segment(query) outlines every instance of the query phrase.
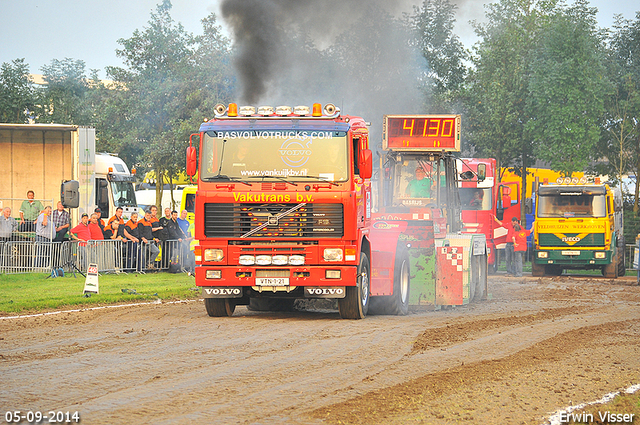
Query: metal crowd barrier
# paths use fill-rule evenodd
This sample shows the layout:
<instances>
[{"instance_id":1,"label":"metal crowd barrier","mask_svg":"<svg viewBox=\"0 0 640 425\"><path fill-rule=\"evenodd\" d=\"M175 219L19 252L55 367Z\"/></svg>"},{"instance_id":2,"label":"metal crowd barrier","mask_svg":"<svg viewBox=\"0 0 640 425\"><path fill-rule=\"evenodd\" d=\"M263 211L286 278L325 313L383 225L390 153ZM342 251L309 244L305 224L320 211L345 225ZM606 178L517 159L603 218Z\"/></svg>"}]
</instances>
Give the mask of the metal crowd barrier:
<instances>
[{"instance_id":1,"label":"metal crowd barrier","mask_svg":"<svg viewBox=\"0 0 640 425\"><path fill-rule=\"evenodd\" d=\"M0 273L8 274L37 272L50 273L54 270L61 268L67 272L78 270L84 273L87 269L88 265L93 263L98 264L99 273L142 272L153 270L180 272L193 271L195 261L187 243L174 240L165 241L154 244L135 243L130 241L104 240L53 242L41 242L18 240L4 242L0 241Z\"/></svg>"}]
</instances>

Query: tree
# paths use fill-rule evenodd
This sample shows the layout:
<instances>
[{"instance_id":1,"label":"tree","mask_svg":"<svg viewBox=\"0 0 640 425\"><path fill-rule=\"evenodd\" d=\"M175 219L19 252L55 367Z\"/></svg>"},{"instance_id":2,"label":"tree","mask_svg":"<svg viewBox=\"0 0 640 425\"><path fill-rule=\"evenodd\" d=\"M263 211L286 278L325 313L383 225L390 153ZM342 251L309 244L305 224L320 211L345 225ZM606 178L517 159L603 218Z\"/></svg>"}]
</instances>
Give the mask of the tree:
<instances>
[{"instance_id":1,"label":"tree","mask_svg":"<svg viewBox=\"0 0 640 425\"><path fill-rule=\"evenodd\" d=\"M434 112L452 112L459 95L467 71L464 62L467 58L467 54L457 35L453 31L457 6L452 4L447 0L424 0L422 7L414 6L414 14L408 17L409 24L416 34L416 44L426 61L426 68L427 84L432 85L429 91L433 94L433 98L429 108Z\"/></svg>"},{"instance_id":2,"label":"tree","mask_svg":"<svg viewBox=\"0 0 640 425\"><path fill-rule=\"evenodd\" d=\"M632 171L637 177L640 173L640 46L637 42L640 38L640 12L637 12L635 21L626 20L619 16L614 25L615 30L611 38L609 53L609 73L614 80L615 88L611 95L606 98L605 111L598 152L608 160L595 169L602 174L614 174L619 178L625 173ZM637 215L639 211L639 197L640 185L636 184L634 202L634 211Z\"/></svg>"},{"instance_id":3,"label":"tree","mask_svg":"<svg viewBox=\"0 0 640 425\"><path fill-rule=\"evenodd\" d=\"M84 61L66 58L62 60L52 60L50 65L41 67L46 85L42 94L42 110L37 119L38 122L84 125L89 125L91 113L86 100L88 88Z\"/></svg>"},{"instance_id":4,"label":"tree","mask_svg":"<svg viewBox=\"0 0 640 425\"><path fill-rule=\"evenodd\" d=\"M148 26L140 30L135 30L130 38L117 41L123 46L115 52L123 61L126 67L107 67L107 74L114 82L108 87L99 84L94 94L95 105L100 109L96 116L97 128L101 146L106 146L124 156L142 172L154 170L158 183L156 187L156 200L159 205L162 195L163 183L168 183L185 167L185 151L190 133L196 131L206 114L211 115L215 103L228 98L228 43L215 24L215 14L203 20L205 34L197 38L186 32L181 24L174 22L170 14L172 6L170 0L164 0L151 15Z\"/></svg>"},{"instance_id":5,"label":"tree","mask_svg":"<svg viewBox=\"0 0 640 425\"><path fill-rule=\"evenodd\" d=\"M595 17L596 9L588 7L586 0L576 0L573 6L558 10L544 27L530 64L529 91L527 106L531 118L527 123L527 133L534 142L534 151L537 157L551 164L551 168L569 175L574 172L586 169L599 138L599 121L604 112L604 101L610 87L604 63L604 52L602 35L597 30Z\"/></svg>"},{"instance_id":6,"label":"tree","mask_svg":"<svg viewBox=\"0 0 640 425\"><path fill-rule=\"evenodd\" d=\"M0 122L7 123L26 123L32 115L35 109L37 95L33 86L33 82L29 74L29 67L22 58L13 60L12 63L3 63L0 69Z\"/></svg>"},{"instance_id":7,"label":"tree","mask_svg":"<svg viewBox=\"0 0 640 425\"><path fill-rule=\"evenodd\" d=\"M488 5L487 24L475 24L476 32L481 39L474 47L473 61L475 68L469 74L463 96L466 107L469 139L478 153L483 156L496 158L498 169L512 167L515 173L523 177L522 200L526 197L527 175L525 171L532 160L532 138L524 129L530 118L530 112L527 107L527 100L530 95L529 65L531 49L535 46L540 35L542 26L548 19L555 7L555 0L537 2L530 0L501 0L496 3Z\"/></svg>"}]
</instances>

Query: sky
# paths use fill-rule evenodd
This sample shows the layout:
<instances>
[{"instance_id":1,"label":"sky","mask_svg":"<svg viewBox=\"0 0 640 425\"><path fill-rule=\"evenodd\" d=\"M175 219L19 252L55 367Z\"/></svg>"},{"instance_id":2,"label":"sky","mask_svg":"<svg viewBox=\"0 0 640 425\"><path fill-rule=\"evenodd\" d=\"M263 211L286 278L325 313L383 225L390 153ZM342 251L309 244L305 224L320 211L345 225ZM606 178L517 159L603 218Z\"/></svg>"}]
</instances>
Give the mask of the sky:
<instances>
[{"instance_id":1,"label":"sky","mask_svg":"<svg viewBox=\"0 0 640 425\"><path fill-rule=\"evenodd\" d=\"M0 64L24 57L32 74L39 74L42 66L49 65L53 59L61 60L67 58L84 60L87 71L98 68L100 77L106 78L105 66L122 66L122 62L116 55L116 50L122 47L116 40L130 38L136 29L142 30L148 23L151 13L162 0L59 0L55 1L47 0L0 0ZM200 21L213 11L218 17L218 23L225 27L220 15L219 0L173 0L171 14L174 20L181 23L189 33L200 34L202 30ZM640 10L640 0L591 0L590 5L598 8L597 19L601 27L612 27L614 14L622 14L624 18L635 20L635 12ZM482 20L485 0L466 0L459 9L457 31L467 48L475 41L469 20ZM412 0L404 0L405 8Z\"/></svg>"}]
</instances>

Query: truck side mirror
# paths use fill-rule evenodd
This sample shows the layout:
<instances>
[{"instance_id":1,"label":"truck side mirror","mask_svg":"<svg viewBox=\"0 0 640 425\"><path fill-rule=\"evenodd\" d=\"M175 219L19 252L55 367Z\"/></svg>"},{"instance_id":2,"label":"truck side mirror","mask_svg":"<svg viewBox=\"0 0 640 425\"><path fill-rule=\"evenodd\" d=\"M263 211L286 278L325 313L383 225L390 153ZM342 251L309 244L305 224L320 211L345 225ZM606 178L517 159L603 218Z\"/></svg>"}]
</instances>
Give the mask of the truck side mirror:
<instances>
[{"instance_id":1,"label":"truck side mirror","mask_svg":"<svg viewBox=\"0 0 640 425\"><path fill-rule=\"evenodd\" d=\"M533 212L533 201L531 198L527 198L525 201L525 206L524 204L526 214L532 214Z\"/></svg>"},{"instance_id":2,"label":"truck side mirror","mask_svg":"<svg viewBox=\"0 0 640 425\"><path fill-rule=\"evenodd\" d=\"M186 152L186 174L192 178L196 173L197 165L197 161L196 148L193 146L188 146Z\"/></svg>"},{"instance_id":3,"label":"truck side mirror","mask_svg":"<svg viewBox=\"0 0 640 425\"><path fill-rule=\"evenodd\" d=\"M486 164L482 163L480 163L479 165L478 163L477 174L477 178L478 182L481 182L485 180L486 178Z\"/></svg>"},{"instance_id":4,"label":"truck side mirror","mask_svg":"<svg viewBox=\"0 0 640 425\"><path fill-rule=\"evenodd\" d=\"M61 184L61 194L60 198L62 203L65 208L79 208L79 182L74 180L69 180L71 181L66 181Z\"/></svg>"},{"instance_id":5,"label":"truck side mirror","mask_svg":"<svg viewBox=\"0 0 640 425\"><path fill-rule=\"evenodd\" d=\"M364 179L370 179L372 175L372 167L373 157L371 149L362 149L359 156L358 165L360 177Z\"/></svg>"}]
</instances>

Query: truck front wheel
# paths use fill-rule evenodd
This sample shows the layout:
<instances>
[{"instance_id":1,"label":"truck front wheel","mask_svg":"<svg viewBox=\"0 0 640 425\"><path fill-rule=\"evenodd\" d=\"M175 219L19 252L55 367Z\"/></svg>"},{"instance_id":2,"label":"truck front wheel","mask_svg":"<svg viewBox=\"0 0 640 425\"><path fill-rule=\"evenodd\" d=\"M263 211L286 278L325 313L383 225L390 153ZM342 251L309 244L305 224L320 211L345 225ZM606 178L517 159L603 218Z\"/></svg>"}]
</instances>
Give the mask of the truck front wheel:
<instances>
[{"instance_id":1,"label":"truck front wheel","mask_svg":"<svg viewBox=\"0 0 640 425\"><path fill-rule=\"evenodd\" d=\"M545 272L545 265L536 263L535 260L532 260L532 276L536 277L540 277L544 276Z\"/></svg>"},{"instance_id":2,"label":"truck front wheel","mask_svg":"<svg viewBox=\"0 0 640 425\"><path fill-rule=\"evenodd\" d=\"M611 262L603 267L602 272L602 273L605 278L609 278L613 279L617 278L618 274L618 262L619 250L616 250L616 253L611 260Z\"/></svg>"},{"instance_id":3,"label":"truck front wheel","mask_svg":"<svg viewBox=\"0 0 640 425\"><path fill-rule=\"evenodd\" d=\"M346 294L344 298L338 300L338 304L340 316L345 319L361 319L365 317L368 311L370 298L369 293L370 265L369 260L366 254L362 252L359 268L358 266L357 282L357 286L350 286L346 287Z\"/></svg>"},{"instance_id":4,"label":"truck front wheel","mask_svg":"<svg viewBox=\"0 0 640 425\"><path fill-rule=\"evenodd\" d=\"M204 300L207 313L211 317L231 317L234 313L236 304L234 299L210 298L205 298Z\"/></svg>"}]
</instances>

